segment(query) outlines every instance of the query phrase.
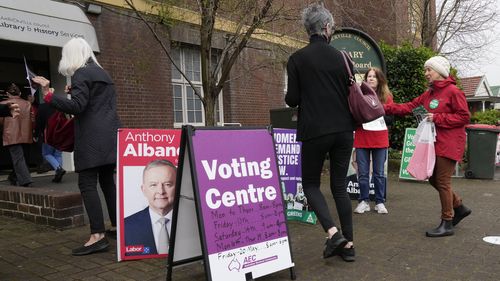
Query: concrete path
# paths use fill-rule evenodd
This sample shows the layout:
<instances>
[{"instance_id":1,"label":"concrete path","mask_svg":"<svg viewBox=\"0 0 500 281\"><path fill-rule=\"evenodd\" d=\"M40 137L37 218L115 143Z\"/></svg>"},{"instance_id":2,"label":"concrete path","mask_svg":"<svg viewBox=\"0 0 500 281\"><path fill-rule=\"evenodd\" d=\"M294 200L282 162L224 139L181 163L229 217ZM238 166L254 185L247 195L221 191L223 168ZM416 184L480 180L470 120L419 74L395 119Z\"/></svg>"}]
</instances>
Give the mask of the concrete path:
<instances>
[{"instance_id":1,"label":"concrete path","mask_svg":"<svg viewBox=\"0 0 500 281\"><path fill-rule=\"evenodd\" d=\"M473 214L456 227L454 236L439 238L425 238L425 231L436 226L440 221L440 211L438 194L429 184L399 180L392 172L388 181L387 215L380 215L374 212L353 215L355 236L356 262L347 264L338 257L323 260L322 253L325 235L319 226L290 222L289 227L297 280L303 281L324 280L475 280L500 280L500 246L483 242L482 237L493 235L500 236L500 181L482 180L453 179L454 190L463 198L464 203L473 210ZM112 247L108 252L79 257L71 257L71 249L81 245L89 236L88 226L62 231L38 226L26 221L0 216L0 280L166 280L166 260L149 260L116 262L116 241L112 240ZM173 274L174 280L205 280L203 265L199 262L174 269ZM75 174L69 173L61 184L55 184L50 181L52 176L35 177L35 185L41 188L58 188L77 191ZM289 271L282 271L257 279L266 281L290 280ZM334 206L325 176L322 188L328 199L330 206ZM0 186L9 184L4 180ZM353 200L353 208L358 204Z\"/></svg>"}]
</instances>

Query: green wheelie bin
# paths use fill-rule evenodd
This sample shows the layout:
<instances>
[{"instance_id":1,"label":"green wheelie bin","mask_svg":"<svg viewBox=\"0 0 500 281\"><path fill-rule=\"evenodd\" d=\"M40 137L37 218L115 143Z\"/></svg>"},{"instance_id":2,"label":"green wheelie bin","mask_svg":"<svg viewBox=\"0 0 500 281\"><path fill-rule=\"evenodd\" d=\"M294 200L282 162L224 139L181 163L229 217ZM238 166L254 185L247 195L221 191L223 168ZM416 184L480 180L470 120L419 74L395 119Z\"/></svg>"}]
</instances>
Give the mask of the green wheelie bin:
<instances>
[{"instance_id":1,"label":"green wheelie bin","mask_svg":"<svg viewBox=\"0 0 500 281\"><path fill-rule=\"evenodd\" d=\"M467 137L467 153L468 165L465 171L465 177L470 179L474 178L479 179L493 179L495 175L495 162L498 137L500 130L500 128L491 125L477 124L473 124L466 127Z\"/></svg>"}]
</instances>

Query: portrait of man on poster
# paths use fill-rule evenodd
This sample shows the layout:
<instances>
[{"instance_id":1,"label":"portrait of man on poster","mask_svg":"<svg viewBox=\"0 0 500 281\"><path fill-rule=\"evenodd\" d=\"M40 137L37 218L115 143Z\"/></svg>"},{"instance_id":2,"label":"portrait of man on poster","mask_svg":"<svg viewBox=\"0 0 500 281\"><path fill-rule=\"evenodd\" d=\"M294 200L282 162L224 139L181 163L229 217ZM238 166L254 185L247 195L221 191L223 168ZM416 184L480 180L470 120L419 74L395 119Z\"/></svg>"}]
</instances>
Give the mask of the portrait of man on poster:
<instances>
[{"instance_id":1,"label":"portrait of man on poster","mask_svg":"<svg viewBox=\"0 0 500 281\"><path fill-rule=\"evenodd\" d=\"M129 216L124 218L124 235L126 248L135 249L130 251L126 251L125 255L129 256L136 255L147 255L168 254L169 239L172 221L172 213L174 202L177 168L173 163L167 160L160 159L149 162L145 167L142 174L142 179L141 190L148 203L146 208Z\"/></svg>"}]
</instances>

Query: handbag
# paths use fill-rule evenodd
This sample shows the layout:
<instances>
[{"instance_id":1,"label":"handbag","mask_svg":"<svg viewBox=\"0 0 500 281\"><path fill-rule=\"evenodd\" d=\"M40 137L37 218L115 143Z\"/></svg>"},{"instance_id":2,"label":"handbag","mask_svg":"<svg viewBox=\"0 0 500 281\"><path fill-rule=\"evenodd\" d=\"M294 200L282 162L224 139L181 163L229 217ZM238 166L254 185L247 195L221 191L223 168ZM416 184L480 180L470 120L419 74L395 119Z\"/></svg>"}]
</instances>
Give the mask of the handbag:
<instances>
[{"instance_id":1,"label":"handbag","mask_svg":"<svg viewBox=\"0 0 500 281\"><path fill-rule=\"evenodd\" d=\"M55 148L61 151L70 152L74 151L74 117L68 116L64 113L59 111L57 111L49 117L47 121L47 125L45 131L45 142Z\"/></svg>"},{"instance_id":2,"label":"handbag","mask_svg":"<svg viewBox=\"0 0 500 281\"><path fill-rule=\"evenodd\" d=\"M425 118L424 120L420 122L417 128L416 133L413 139L413 143L415 144L415 149L406 169L407 169L408 173L418 180L426 180L432 176L436 160L434 143L436 139L436 134L435 127L434 123L429 121Z\"/></svg>"},{"instance_id":3,"label":"handbag","mask_svg":"<svg viewBox=\"0 0 500 281\"><path fill-rule=\"evenodd\" d=\"M347 71L348 71L350 84L349 85L349 92L348 101L351 114L358 125L372 121L386 115L383 106L379 100L375 91L364 81L360 84L357 83L348 63L348 59L354 64L348 54L344 50L342 53Z\"/></svg>"}]
</instances>

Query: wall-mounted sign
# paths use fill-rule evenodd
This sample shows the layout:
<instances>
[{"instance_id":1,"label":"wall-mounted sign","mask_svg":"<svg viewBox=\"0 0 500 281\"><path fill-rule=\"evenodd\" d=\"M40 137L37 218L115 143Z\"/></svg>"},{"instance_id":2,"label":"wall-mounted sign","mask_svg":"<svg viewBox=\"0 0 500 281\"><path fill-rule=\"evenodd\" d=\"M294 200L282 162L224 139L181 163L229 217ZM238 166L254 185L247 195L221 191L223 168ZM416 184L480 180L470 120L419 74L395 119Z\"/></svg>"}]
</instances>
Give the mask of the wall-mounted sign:
<instances>
[{"instance_id":1,"label":"wall-mounted sign","mask_svg":"<svg viewBox=\"0 0 500 281\"><path fill-rule=\"evenodd\" d=\"M83 11L75 5L46 0L24 0L22 1L1 1L0 6L0 39L5 40L22 42L43 45L61 47L72 38L77 37L84 38L95 52L99 52L99 48L96 34L94 28Z\"/></svg>"},{"instance_id":2,"label":"wall-mounted sign","mask_svg":"<svg viewBox=\"0 0 500 281\"><path fill-rule=\"evenodd\" d=\"M330 44L339 50L345 50L350 54L355 64L356 69L363 75L370 67L376 67L381 69L386 73L386 67L383 55L379 47L373 39L368 35L360 30L349 28L342 28L335 32L331 40Z\"/></svg>"}]
</instances>

